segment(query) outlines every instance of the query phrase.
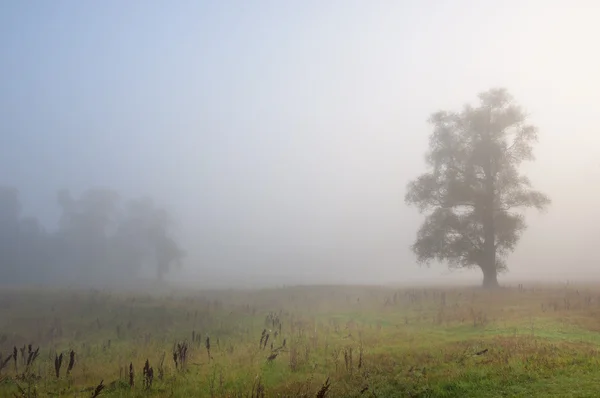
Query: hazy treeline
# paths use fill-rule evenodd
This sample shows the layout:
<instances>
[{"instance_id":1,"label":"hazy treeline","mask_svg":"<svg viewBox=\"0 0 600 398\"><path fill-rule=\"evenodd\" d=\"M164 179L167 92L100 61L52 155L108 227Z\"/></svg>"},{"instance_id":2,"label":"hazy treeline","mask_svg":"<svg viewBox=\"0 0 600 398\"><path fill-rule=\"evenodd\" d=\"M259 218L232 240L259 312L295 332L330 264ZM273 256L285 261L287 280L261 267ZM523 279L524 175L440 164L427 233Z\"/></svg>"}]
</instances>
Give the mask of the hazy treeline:
<instances>
[{"instance_id":1,"label":"hazy treeline","mask_svg":"<svg viewBox=\"0 0 600 398\"><path fill-rule=\"evenodd\" d=\"M160 279L174 265L180 265L184 253L171 234L172 223L166 209L156 206L150 197L126 201L116 192L108 189L96 189L87 191L78 198L74 197L66 190L58 191L57 201L61 214L57 228L52 231L46 230L35 217L22 216L19 191L9 187L0 187L0 284L56 283L67 282L92 283L130 280L136 278L144 268Z\"/></svg>"}]
</instances>

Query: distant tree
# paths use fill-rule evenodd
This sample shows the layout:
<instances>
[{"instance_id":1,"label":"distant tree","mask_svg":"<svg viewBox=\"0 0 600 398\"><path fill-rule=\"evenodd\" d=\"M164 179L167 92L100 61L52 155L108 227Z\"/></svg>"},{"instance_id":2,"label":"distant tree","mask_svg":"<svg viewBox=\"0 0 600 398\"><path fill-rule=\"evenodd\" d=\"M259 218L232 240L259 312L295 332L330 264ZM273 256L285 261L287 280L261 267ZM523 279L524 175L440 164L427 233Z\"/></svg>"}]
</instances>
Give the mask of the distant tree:
<instances>
[{"instance_id":1,"label":"distant tree","mask_svg":"<svg viewBox=\"0 0 600 398\"><path fill-rule=\"evenodd\" d=\"M524 216L518 209L533 207L543 211L551 202L546 195L532 189L530 180L519 172L519 166L525 161L533 161L533 145L537 140L537 129L528 123L521 107L515 104L506 89L492 89L479 95L479 107L467 106L459 113L441 111L433 114L428 121L433 125L426 161L429 170L408 184L405 200L407 204L417 206L421 213L427 213L427 217L418 232L416 242L411 246L419 263L428 265L432 260L447 262L450 268L467 268L478 267L483 271L483 287L498 287L497 273L507 270L505 258L513 250L526 227Z\"/></svg>"},{"instance_id":2,"label":"distant tree","mask_svg":"<svg viewBox=\"0 0 600 398\"><path fill-rule=\"evenodd\" d=\"M151 259L156 266L157 280L163 280L165 275L171 270L172 266L181 266L185 254L183 250L171 235L172 221L165 209L157 207L151 199L145 198L130 202L127 211L127 216L122 226L121 232L125 235L128 243L126 251L136 262L140 263L147 259Z\"/></svg>"},{"instance_id":3,"label":"distant tree","mask_svg":"<svg viewBox=\"0 0 600 398\"><path fill-rule=\"evenodd\" d=\"M63 190L58 192L58 202L62 210L61 221L61 228L68 230L72 229L78 232L86 231L86 234L97 235L105 235L115 228L119 207L119 196L117 192L109 189L93 189L85 192L80 199L75 199L70 195L69 191Z\"/></svg>"},{"instance_id":4,"label":"distant tree","mask_svg":"<svg viewBox=\"0 0 600 398\"><path fill-rule=\"evenodd\" d=\"M18 246L19 268L20 280L30 283L43 281L49 270L50 263L48 258L49 252L49 236L35 217L21 217L19 225L19 242Z\"/></svg>"},{"instance_id":5,"label":"distant tree","mask_svg":"<svg viewBox=\"0 0 600 398\"><path fill-rule=\"evenodd\" d=\"M185 253L172 235L173 224L166 210L156 206L150 198L131 201L124 207L117 192L109 189L93 189L85 192L77 199L66 190L58 191L57 201L61 209L61 214L58 230L49 234L35 218L22 216L18 189L0 186L0 283L12 284L16 283L81 282L94 284L119 280L133 279L144 263L156 267L157 276L160 281L175 266L181 266Z\"/></svg>"},{"instance_id":6,"label":"distant tree","mask_svg":"<svg viewBox=\"0 0 600 398\"><path fill-rule=\"evenodd\" d=\"M35 217L21 217L21 205L18 190L8 187L0 187L0 273L2 282L9 283L38 282L43 280L47 265L48 236Z\"/></svg>"},{"instance_id":7,"label":"distant tree","mask_svg":"<svg viewBox=\"0 0 600 398\"><path fill-rule=\"evenodd\" d=\"M1 278L7 281L14 281L19 272L19 230L21 206L19 198L19 193L16 189L9 187L0 187L0 270L2 274Z\"/></svg>"},{"instance_id":8,"label":"distant tree","mask_svg":"<svg viewBox=\"0 0 600 398\"><path fill-rule=\"evenodd\" d=\"M61 239L62 247L59 266L67 269L63 271L91 280L105 276L109 278L115 275L111 260L111 237L118 227L119 203L119 196L116 192L109 189L92 189L83 193L79 199L73 198L68 191L64 190L58 193L58 202L62 210L58 234Z\"/></svg>"}]
</instances>

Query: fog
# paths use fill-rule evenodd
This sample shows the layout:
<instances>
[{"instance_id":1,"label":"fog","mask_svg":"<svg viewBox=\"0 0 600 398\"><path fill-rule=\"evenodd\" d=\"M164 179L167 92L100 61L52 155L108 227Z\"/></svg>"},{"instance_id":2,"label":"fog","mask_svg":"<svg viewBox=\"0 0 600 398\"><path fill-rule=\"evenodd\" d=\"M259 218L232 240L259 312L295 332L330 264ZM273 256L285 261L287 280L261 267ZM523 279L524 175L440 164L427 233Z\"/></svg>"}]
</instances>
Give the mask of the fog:
<instances>
[{"instance_id":1,"label":"fog","mask_svg":"<svg viewBox=\"0 0 600 398\"><path fill-rule=\"evenodd\" d=\"M443 264L421 269L409 248L424 217L403 203L407 182L425 170L424 157L431 128L426 122L430 114L441 109L456 110L490 87L506 87L540 129L535 162L525 165L535 187L551 196L553 203L546 214L528 214L529 228L508 263L510 271L500 282L521 279L573 280L600 277L600 264L595 251L600 233L600 139L597 107L600 102L600 53L595 50L599 33L600 4L595 1L396 1L203 1L5 2L0 5L0 185L18 188L24 216L36 216L48 231L57 229L61 215L56 191L67 188L75 197L92 188L109 187L125 198L149 196L169 211L175 222L174 235L187 253L181 270L168 274L170 279L200 286L235 286L316 283L396 283L480 281L480 271L449 272Z\"/></svg>"}]
</instances>

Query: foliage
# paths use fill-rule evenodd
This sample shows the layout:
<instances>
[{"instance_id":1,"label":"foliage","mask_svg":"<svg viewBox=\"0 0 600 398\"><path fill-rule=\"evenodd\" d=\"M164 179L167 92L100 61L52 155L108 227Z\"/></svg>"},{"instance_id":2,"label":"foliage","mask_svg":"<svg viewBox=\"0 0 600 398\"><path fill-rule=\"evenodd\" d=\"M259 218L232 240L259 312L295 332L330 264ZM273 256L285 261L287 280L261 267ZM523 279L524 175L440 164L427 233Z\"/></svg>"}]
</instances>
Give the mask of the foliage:
<instances>
[{"instance_id":1,"label":"foliage","mask_svg":"<svg viewBox=\"0 0 600 398\"><path fill-rule=\"evenodd\" d=\"M523 162L533 160L533 145L537 140L537 128L527 122L526 115L505 89L493 89L479 95L479 107L465 106L461 112L450 112L440 111L432 115L428 121L433 125L426 161L429 170L408 184L405 200L407 204L416 206L420 212L427 212L427 217L418 232L416 241L412 247L420 264L428 264L432 261L446 261L451 268L478 267L484 271L484 284L497 285L496 273L506 270L506 256L513 251L526 226L522 209L530 206L543 211L550 203L550 199L545 195L533 189L530 180L518 171Z\"/></svg>"},{"instance_id":2,"label":"foliage","mask_svg":"<svg viewBox=\"0 0 600 398\"><path fill-rule=\"evenodd\" d=\"M62 212L57 230L50 232L46 231L35 218L22 216L18 190L0 186L0 269L3 283L16 283L57 282L66 280L97 283L117 278L121 280L132 278L144 267L153 269L161 280L173 265L181 265L184 253L171 233L172 223L166 210L156 206L151 199L145 198L123 203L117 192L107 189L93 189L85 192L78 198L73 197L68 190L58 191L57 202Z\"/></svg>"}]
</instances>

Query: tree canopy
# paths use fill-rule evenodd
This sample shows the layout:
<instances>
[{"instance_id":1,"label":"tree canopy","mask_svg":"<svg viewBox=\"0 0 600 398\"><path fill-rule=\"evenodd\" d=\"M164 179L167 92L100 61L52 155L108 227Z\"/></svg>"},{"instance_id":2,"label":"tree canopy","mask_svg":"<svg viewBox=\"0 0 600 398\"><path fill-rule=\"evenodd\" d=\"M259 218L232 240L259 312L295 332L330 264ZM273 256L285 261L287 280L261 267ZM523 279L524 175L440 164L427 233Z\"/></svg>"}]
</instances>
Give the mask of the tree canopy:
<instances>
[{"instance_id":1,"label":"tree canopy","mask_svg":"<svg viewBox=\"0 0 600 398\"><path fill-rule=\"evenodd\" d=\"M438 111L428 119L433 128L426 157L427 171L408 184L405 200L407 204L416 206L420 212L428 214L412 247L420 264L428 264L432 261L447 262L450 268L480 267L484 275L483 285L489 287L498 286L497 274L507 269L506 258L515 248L526 226L522 209L532 207L543 211L550 203L550 199L544 194L533 189L531 181L518 170L523 162L534 160L533 147L538 137L537 128L527 122L527 115L505 89L492 89L479 95L479 105L475 107L467 105L459 112Z\"/></svg>"},{"instance_id":2,"label":"tree canopy","mask_svg":"<svg viewBox=\"0 0 600 398\"><path fill-rule=\"evenodd\" d=\"M47 232L35 218L22 216L19 194L16 189L0 186L0 269L3 283L36 283L69 281L73 282L96 283L131 280L143 270L154 273L161 280L174 265L180 265L185 254L172 234L172 223L166 210L157 206L149 197L130 201L123 201L117 192L109 189L94 189L86 191L79 198L73 197L68 190L58 191L57 203L61 211L60 221L55 231Z\"/></svg>"}]
</instances>

